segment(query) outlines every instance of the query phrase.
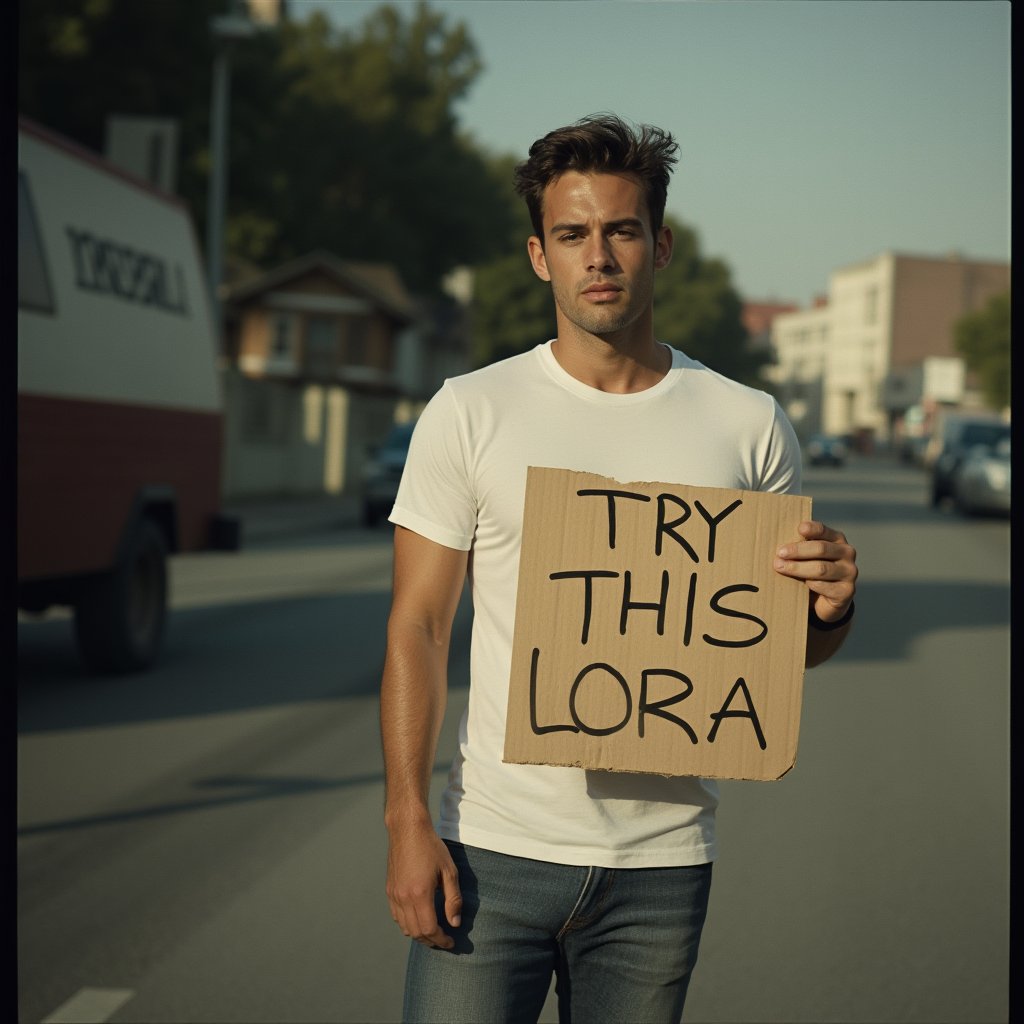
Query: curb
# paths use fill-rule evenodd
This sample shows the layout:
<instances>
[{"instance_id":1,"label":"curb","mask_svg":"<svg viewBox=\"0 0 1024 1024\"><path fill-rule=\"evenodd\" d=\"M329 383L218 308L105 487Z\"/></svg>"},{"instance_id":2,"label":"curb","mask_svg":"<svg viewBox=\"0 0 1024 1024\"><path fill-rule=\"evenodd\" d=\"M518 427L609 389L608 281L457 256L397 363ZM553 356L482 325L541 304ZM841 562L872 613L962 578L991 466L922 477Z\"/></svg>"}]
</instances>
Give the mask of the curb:
<instances>
[{"instance_id":1,"label":"curb","mask_svg":"<svg viewBox=\"0 0 1024 1024\"><path fill-rule=\"evenodd\" d=\"M224 515L237 520L240 524L241 544L257 540L299 535L318 531L350 528L361 524L361 507L357 498L320 500L284 499L264 502L248 501L233 503L223 508Z\"/></svg>"}]
</instances>

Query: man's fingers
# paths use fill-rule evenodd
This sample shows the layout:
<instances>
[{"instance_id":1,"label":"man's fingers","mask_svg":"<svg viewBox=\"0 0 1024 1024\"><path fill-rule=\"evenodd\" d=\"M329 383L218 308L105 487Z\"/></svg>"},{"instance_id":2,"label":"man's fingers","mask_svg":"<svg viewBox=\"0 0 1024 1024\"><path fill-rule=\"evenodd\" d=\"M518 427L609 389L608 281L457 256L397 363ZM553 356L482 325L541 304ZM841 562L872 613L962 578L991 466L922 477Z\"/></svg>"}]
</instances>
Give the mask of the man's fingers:
<instances>
[{"instance_id":1,"label":"man's fingers","mask_svg":"<svg viewBox=\"0 0 1024 1024\"><path fill-rule=\"evenodd\" d=\"M823 560L833 562L854 562L856 557L855 550L849 545L845 543L816 540L792 543L784 545L777 550L777 557L784 559L792 559L804 561L811 560Z\"/></svg>"},{"instance_id":2,"label":"man's fingers","mask_svg":"<svg viewBox=\"0 0 1024 1024\"><path fill-rule=\"evenodd\" d=\"M854 563L836 559L804 557L797 553L788 558L780 557L775 560L774 567L777 571L796 578L809 581L836 581L851 582L856 579L857 569Z\"/></svg>"},{"instance_id":3,"label":"man's fingers","mask_svg":"<svg viewBox=\"0 0 1024 1024\"><path fill-rule=\"evenodd\" d=\"M454 945L454 940L442 929L438 921L434 902L430 901L428 907L417 907L417 927L411 937L422 944L450 950Z\"/></svg>"},{"instance_id":4,"label":"man's fingers","mask_svg":"<svg viewBox=\"0 0 1024 1024\"><path fill-rule=\"evenodd\" d=\"M421 902L417 902L406 905L392 905L392 916L404 935L424 945L450 949L454 944L453 938L445 933L438 922L433 898Z\"/></svg>"},{"instance_id":5,"label":"man's fingers","mask_svg":"<svg viewBox=\"0 0 1024 1024\"><path fill-rule=\"evenodd\" d=\"M442 871L442 883L444 895L444 905L446 919L452 927L459 927L461 923L462 899L457 872L453 867L452 871Z\"/></svg>"},{"instance_id":6,"label":"man's fingers","mask_svg":"<svg viewBox=\"0 0 1024 1024\"><path fill-rule=\"evenodd\" d=\"M805 581L809 584L840 582L846 584L854 584L858 574L856 563L856 551L847 541L845 535L818 521L806 521L799 524L798 532L805 539L781 546L776 553L774 568L781 573Z\"/></svg>"},{"instance_id":7,"label":"man's fingers","mask_svg":"<svg viewBox=\"0 0 1024 1024\"><path fill-rule=\"evenodd\" d=\"M443 928L445 919L455 927L459 924L462 906L457 869L448 850L430 826L400 833L389 844L388 873L385 889L392 916L404 935L424 945L450 949L454 946L454 940Z\"/></svg>"},{"instance_id":8,"label":"man's fingers","mask_svg":"<svg viewBox=\"0 0 1024 1024\"><path fill-rule=\"evenodd\" d=\"M440 885L416 880L405 886L397 885L388 887L388 899L392 917L404 935L426 945L449 949L454 946L454 939L445 932L439 919L436 898L439 889L443 891L445 917L456 928L461 921L462 898L458 883L457 869L450 863L440 865L438 873Z\"/></svg>"},{"instance_id":9,"label":"man's fingers","mask_svg":"<svg viewBox=\"0 0 1024 1024\"><path fill-rule=\"evenodd\" d=\"M804 521L799 526L798 531L803 540L785 544L778 549L774 562L774 569L781 574L802 581L812 593L818 595L818 600L828 603L815 608L815 613L825 621L844 611L854 597L859 571L856 564L856 551L847 541L845 535L818 521Z\"/></svg>"},{"instance_id":10,"label":"man's fingers","mask_svg":"<svg viewBox=\"0 0 1024 1024\"><path fill-rule=\"evenodd\" d=\"M823 540L809 540L786 545L780 548L780 553L785 552L787 557L800 557L806 559L820 558L833 561L845 558L849 558L852 553L852 548L845 544Z\"/></svg>"},{"instance_id":11,"label":"man's fingers","mask_svg":"<svg viewBox=\"0 0 1024 1024\"><path fill-rule=\"evenodd\" d=\"M822 522L810 520L799 523L798 532L807 540L820 539L830 541L837 541L846 544L846 536L839 531L833 529Z\"/></svg>"}]
</instances>

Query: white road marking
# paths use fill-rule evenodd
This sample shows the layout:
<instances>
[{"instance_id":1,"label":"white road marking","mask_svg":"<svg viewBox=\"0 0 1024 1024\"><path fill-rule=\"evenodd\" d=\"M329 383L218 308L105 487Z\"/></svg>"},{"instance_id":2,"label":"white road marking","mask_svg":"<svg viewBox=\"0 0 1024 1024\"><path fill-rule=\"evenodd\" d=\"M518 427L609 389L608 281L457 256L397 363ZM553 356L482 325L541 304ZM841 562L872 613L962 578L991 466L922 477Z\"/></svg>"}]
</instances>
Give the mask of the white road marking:
<instances>
[{"instance_id":1,"label":"white road marking","mask_svg":"<svg viewBox=\"0 0 1024 1024\"><path fill-rule=\"evenodd\" d=\"M104 1024L122 1006L135 995L134 990L93 988L87 987L80 990L66 1002L43 1020L40 1024Z\"/></svg>"}]
</instances>

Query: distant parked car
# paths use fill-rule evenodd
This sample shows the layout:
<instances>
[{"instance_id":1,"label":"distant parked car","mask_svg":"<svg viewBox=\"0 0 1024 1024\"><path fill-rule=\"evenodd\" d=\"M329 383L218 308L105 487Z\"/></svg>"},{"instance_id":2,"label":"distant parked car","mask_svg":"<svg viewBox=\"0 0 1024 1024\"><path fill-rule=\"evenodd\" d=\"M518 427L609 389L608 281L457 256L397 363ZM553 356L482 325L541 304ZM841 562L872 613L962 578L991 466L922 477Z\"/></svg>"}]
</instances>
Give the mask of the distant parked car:
<instances>
[{"instance_id":1,"label":"distant parked car","mask_svg":"<svg viewBox=\"0 0 1024 1024\"><path fill-rule=\"evenodd\" d=\"M994 444L976 446L967 452L957 470L953 480L953 496L957 508L966 515L993 514L1007 515L1010 511L1011 472L1010 451L1010 439L1008 435Z\"/></svg>"},{"instance_id":2,"label":"distant parked car","mask_svg":"<svg viewBox=\"0 0 1024 1024\"><path fill-rule=\"evenodd\" d=\"M991 447L1010 435L1010 426L999 419L985 416L967 415L950 415L946 420L938 440L931 468L931 504L938 507L945 499L954 497L953 483L958 469L969 451L976 446Z\"/></svg>"},{"instance_id":3,"label":"distant parked car","mask_svg":"<svg viewBox=\"0 0 1024 1024\"><path fill-rule=\"evenodd\" d=\"M811 437L807 445L807 452L811 466L827 465L842 466L846 460L848 449L846 442L841 437L819 434Z\"/></svg>"},{"instance_id":4,"label":"distant parked car","mask_svg":"<svg viewBox=\"0 0 1024 1024\"><path fill-rule=\"evenodd\" d=\"M404 468L415 423L396 425L373 452L366 471L363 504L363 521L366 526L374 526L389 514L397 495L398 487Z\"/></svg>"}]
</instances>

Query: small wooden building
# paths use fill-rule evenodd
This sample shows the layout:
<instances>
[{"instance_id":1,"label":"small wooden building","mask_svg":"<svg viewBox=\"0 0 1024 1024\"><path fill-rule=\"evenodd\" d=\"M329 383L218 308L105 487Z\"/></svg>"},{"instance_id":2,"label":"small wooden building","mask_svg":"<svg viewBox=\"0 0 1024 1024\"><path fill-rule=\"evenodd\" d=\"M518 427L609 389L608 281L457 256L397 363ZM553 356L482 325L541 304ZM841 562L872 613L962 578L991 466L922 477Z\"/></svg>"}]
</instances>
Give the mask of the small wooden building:
<instances>
[{"instance_id":1,"label":"small wooden building","mask_svg":"<svg viewBox=\"0 0 1024 1024\"><path fill-rule=\"evenodd\" d=\"M251 497L341 495L359 494L367 451L396 421L408 417L422 387L414 374L423 342L422 315L391 265L345 261L319 250L265 272L253 274L223 288L225 320L225 402L226 408L225 497L230 500Z\"/></svg>"}]
</instances>

